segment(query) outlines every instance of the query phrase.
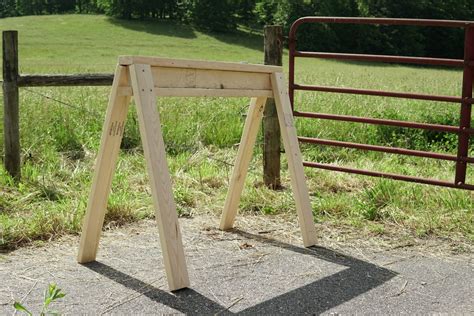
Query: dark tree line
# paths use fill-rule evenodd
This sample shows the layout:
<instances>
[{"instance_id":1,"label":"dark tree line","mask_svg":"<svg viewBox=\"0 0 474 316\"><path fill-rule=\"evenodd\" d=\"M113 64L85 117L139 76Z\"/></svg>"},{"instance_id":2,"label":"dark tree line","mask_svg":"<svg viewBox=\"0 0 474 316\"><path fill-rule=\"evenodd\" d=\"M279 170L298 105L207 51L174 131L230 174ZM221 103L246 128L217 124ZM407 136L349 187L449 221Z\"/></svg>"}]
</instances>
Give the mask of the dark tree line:
<instances>
[{"instance_id":1,"label":"dark tree line","mask_svg":"<svg viewBox=\"0 0 474 316\"><path fill-rule=\"evenodd\" d=\"M98 13L124 19L171 19L186 23L191 23L202 29L218 32L233 31L239 24L254 27L260 27L265 24L282 24L288 30L292 22L302 16L314 15L325 16L359 16L420 18L474 20L474 0L468 0L336 0L0 0L0 17L28 15L71 13ZM300 48L307 49L329 51L364 52L411 55L424 55L442 57L462 57L463 35L462 30L433 28L369 26L325 25L303 26L299 32Z\"/></svg>"},{"instance_id":2,"label":"dark tree line","mask_svg":"<svg viewBox=\"0 0 474 316\"><path fill-rule=\"evenodd\" d=\"M463 30L457 29L399 26L336 25L303 25L298 32L298 48L326 51L410 55L459 58L463 57ZM260 24L278 23L284 26L287 32L293 21L300 17L309 15L324 16L396 17L409 18L464 20L474 20L474 1L470 0L369 0L314 0L310 1L300 0L268 0L257 2L255 12Z\"/></svg>"}]
</instances>

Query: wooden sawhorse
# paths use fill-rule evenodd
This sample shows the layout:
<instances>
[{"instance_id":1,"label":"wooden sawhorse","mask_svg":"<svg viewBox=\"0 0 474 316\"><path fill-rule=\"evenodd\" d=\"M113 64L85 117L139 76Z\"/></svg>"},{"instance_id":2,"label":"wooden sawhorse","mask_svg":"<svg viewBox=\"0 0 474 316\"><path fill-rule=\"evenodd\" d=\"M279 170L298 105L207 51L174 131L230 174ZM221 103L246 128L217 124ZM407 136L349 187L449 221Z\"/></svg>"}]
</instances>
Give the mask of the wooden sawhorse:
<instances>
[{"instance_id":1,"label":"wooden sawhorse","mask_svg":"<svg viewBox=\"0 0 474 316\"><path fill-rule=\"evenodd\" d=\"M288 95L281 67L220 62L171 59L153 57L126 56L120 57L116 70L101 138L101 142L97 160L79 247L78 262L83 263L94 261L96 257L110 189L131 97L135 99L144 154L147 164L167 279L171 291L190 286L178 220L159 117L156 105L156 97L174 96L179 97L252 97L251 102L221 220L220 228L225 230L232 228L237 212L239 202L266 101L270 97L275 98L276 107L296 204L296 207L305 247L316 244L316 235L302 161Z\"/></svg>"}]
</instances>

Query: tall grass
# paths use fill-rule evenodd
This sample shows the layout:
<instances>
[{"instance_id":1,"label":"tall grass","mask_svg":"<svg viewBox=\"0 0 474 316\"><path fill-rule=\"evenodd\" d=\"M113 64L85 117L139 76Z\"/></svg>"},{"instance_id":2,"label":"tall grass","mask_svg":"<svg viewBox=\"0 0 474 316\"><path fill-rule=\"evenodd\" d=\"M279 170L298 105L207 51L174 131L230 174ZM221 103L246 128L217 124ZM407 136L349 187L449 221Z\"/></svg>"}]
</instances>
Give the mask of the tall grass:
<instances>
[{"instance_id":1,"label":"tall grass","mask_svg":"<svg viewBox=\"0 0 474 316\"><path fill-rule=\"evenodd\" d=\"M85 209L108 96L109 88L84 87L80 88L21 88L21 105L22 181L16 184L0 167L0 249L10 249L29 242L54 238L62 234L78 232ZM20 29L20 67L23 73L59 73L112 71L118 54L137 54L202 59L259 62L263 59L262 37L242 32L229 35L203 34L189 27L167 23L125 22L110 20L101 16L82 16L73 15L12 18L0 20L0 29ZM371 234L381 234L394 229L407 230L414 236L440 236L470 241L474 239L474 196L471 192L309 169L307 175L312 198L314 220L319 223L330 222L336 225L352 225ZM241 99L165 98L158 101L179 215L186 216L206 212L219 213L222 208L249 100ZM460 95L461 72L456 70L333 62L317 60L298 60L297 79L303 83L452 95ZM300 110L457 125L460 105L362 96L297 92L296 105ZM133 107L128 116L120 157L109 200L106 222L108 227L154 216L135 113ZM415 149L455 153L457 139L451 135L408 129L320 120L297 119L297 127L301 135ZM454 164L426 159L328 147L303 145L305 159L367 169L453 180ZM287 170L283 164L283 179L288 187L281 191L270 191L261 184L261 140L260 136L241 204L241 212L271 214L294 212L294 204L288 182ZM467 178L474 182L472 167Z\"/></svg>"}]
</instances>

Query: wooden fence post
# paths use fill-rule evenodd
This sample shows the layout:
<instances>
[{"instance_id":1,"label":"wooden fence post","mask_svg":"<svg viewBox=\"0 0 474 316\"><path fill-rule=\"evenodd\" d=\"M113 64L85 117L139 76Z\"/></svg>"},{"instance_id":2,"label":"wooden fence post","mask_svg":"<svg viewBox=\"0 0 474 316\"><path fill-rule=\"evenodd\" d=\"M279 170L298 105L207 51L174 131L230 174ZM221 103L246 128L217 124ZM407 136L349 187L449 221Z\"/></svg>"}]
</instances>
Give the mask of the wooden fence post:
<instances>
[{"instance_id":1,"label":"wooden fence post","mask_svg":"<svg viewBox=\"0 0 474 316\"><path fill-rule=\"evenodd\" d=\"M263 120L263 131L264 135L263 152L263 166L264 182L266 186L272 189L277 189L281 187L280 174L280 154L281 150L280 139L280 129L274 99L269 98L266 103ZM282 66L283 42L283 33L282 26L276 26L265 26L264 31L264 61L265 65L273 65Z\"/></svg>"},{"instance_id":2,"label":"wooden fence post","mask_svg":"<svg viewBox=\"0 0 474 316\"><path fill-rule=\"evenodd\" d=\"M18 31L3 31L3 88L4 110L4 145L5 153L4 162L6 171L18 181L20 178L20 145L19 122L19 96L18 81L19 77L18 60Z\"/></svg>"}]
</instances>

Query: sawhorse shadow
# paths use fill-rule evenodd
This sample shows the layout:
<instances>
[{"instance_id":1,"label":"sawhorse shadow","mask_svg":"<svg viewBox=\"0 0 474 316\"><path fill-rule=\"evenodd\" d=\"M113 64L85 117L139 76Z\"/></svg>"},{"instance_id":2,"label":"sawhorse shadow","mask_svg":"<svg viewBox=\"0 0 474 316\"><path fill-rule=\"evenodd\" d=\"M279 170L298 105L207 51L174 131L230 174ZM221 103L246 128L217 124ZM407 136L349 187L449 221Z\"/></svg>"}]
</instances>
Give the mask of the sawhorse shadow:
<instances>
[{"instance_id":1,"label":"sawhorse shadow","mask_svg":"<svg viewBox=\"0 0 474 316\"><path fill-rule=\"evenodd\" d=\"M225 307L220 305L209 299L192 289L185 289L173 292L173 293L157 288L105 264L96 261L88 263L82 264L83 266L88 268L128 288L138 292L152 300L186 314L215 314L225 310Z\"/></svg>"},{"instance_id":2,"label":"sawhorse shadow","mask_svg":"<svg viewBox=\"0 0 474 316\"><path fill-rule=\"evenodd\" d=\"M341 271L327 276L309 284L283 294L246 309L240 312L242 314L270 314L274 313L283 314L319 314L344 303L383 284L397 275L397 273L372 263L367 262L341 253L327 248L316 246L305 248L299 247L276 240L235 229L234 232L246 238L257 240L286 250L305 255L310 255L322 260L347 267L347 268Z\"/></svg>"},{"instance_id":3,"label":"sawhorse shadow","mask_svg":"<svg viewBox=\"0 0 474 316\"><path fill-rule=\"evenodd\" d=\"M352 257L324 247L318 247L302 248L262 236L235 229L232 232L246 238L262 242L300 254L313 256L322 260L347 267L346 269L330 275L309 284L270 299L240 311L239 314L302 314L306 313L319 314L346 302L381 285L396 276L395 272L368 262ZM83 265L88 268L126 287L142 294L152 300L186 314L232 314L226 307L219 304L192 289L186 289L170 293L147 284L144 282L100 262L93 262Z\"/></svg>"}]
</instances>

